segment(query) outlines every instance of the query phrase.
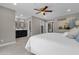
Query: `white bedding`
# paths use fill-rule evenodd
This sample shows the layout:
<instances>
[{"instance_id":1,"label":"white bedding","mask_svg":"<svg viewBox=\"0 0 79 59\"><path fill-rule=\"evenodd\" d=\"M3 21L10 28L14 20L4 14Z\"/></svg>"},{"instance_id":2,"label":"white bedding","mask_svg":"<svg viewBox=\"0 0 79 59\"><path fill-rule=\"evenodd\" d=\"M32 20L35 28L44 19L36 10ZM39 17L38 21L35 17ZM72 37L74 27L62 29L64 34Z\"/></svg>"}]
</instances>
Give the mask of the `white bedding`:
<instances>
[{"instance_id":1,"label":"white bedding","mask_svg":"<svg viewBox=\"0 0 79 59\"><path fill-rule=\"evenodd\" d=\"M64 36L63 33L46 33L44 34L36 35L29 38L28 42L26 44L25 48L29 51L35 54L40 55L54 55L59 54L57 55L61 54L59 55L64 54L79 54L79 43L73 39L70 39Z\"/></svg>"}]
</instances>

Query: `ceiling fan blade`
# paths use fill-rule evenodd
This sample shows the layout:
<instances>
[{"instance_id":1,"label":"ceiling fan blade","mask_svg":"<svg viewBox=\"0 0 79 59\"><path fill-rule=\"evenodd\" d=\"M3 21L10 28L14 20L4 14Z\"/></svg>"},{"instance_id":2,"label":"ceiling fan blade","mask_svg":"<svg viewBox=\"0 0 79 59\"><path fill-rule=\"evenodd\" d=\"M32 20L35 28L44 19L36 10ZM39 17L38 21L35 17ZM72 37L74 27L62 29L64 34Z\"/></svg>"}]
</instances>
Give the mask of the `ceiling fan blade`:
<instances>
[{"instance_id":1,"label":"ceiling fan blade","mask_svg":"<svg viewBox=\"0 0 79 59\"><path fill-rule=\"evenodd\" d=\"M42 12L40 12L35 13L38 14Z\"/></svg>"},{"instance_id":2,"label":"ceiling fan blade","mask_svg":"<svg viewBox=\"0 0 79 59\"><path fill-rule=\"evenodd\" d=\"M35 9L33 10L40 11L39 9Z\"/></svg>"},{"instance_id":3,"label":"ceiling fan blade","mask_svg":"<svg viewBox=\"0 0 79 59\"><path fill-rule=\"evenodd\" d=\"M45 12L52 12L52 10L45 10Z\"/></svg>"},{"instance_id":4,"label":"ceiling fan blade","mask_svg":"<svg viewBox=\"0 0 79 59\"><path fill-rule=\"evenodd\" d=\"M41 11L43 11L47 9L48 7L49 6L45 6Z\"/></svg>"}]
</instances>

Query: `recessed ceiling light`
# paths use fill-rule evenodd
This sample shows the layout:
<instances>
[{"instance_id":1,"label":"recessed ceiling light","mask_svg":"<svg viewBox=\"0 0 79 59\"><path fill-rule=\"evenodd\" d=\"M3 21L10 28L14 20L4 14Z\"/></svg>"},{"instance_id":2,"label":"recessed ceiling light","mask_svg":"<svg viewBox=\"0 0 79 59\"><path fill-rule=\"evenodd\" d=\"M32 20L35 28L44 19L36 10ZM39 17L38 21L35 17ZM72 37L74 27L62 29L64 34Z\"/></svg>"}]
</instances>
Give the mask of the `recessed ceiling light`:
<instances>
[{"instance_id":1,"label":"recessed ceiling light","mask_svg":"<svg viewBox=\"0 0 79 59\"><path fill-rule=\"evenodd\" d=\"M13 3L13 5L16 5L16 3Z\"/></svg>"},{"instance_id":2,"label":"recessed ceiling light","mask_svg":"<svg viewBox=\"0 0 79 59\"><path fill-rule=\"evenodd\" d=\"M71 10L72 9L67 9L67 12L70 12Z\"/></svg>"},{"instance_id":3,"label":"recessed ceiling light","mask_svg":"<svg viewBox=\"0 0 79 59\"><path fill-rule=\"evenodd\" d=\"M20 14L21 18L23 15L24 14Z\"/></svg>"}]
</instances>

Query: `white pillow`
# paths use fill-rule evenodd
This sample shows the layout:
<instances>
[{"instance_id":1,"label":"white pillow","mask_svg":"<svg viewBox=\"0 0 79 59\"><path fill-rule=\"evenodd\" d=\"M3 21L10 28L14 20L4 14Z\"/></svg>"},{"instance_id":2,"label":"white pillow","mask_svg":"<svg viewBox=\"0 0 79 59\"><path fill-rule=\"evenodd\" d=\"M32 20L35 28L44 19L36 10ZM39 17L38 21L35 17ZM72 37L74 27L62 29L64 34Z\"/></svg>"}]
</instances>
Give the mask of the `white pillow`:
<instances>
[{"instance_id":1,"label":"white pillow","mask_svg":"<svg viewBox=\"0 0 79 59\"><path fill-rule=\"evenodd\" d=\"M68 32L64 32L64 36L67 36L68 34Z\"/></svg>"},{"instance_id":2,"label":"white pillow","mask_svg":"<svg viewBox=\"0 0 79 59\"><path fill-rule=\"evenodd\" d=\"M70 32L65 33L66 37L73 39L75 39L77 36L79 32L79 28L74 28L69 31Z\"/></svg>"}]
</instances>

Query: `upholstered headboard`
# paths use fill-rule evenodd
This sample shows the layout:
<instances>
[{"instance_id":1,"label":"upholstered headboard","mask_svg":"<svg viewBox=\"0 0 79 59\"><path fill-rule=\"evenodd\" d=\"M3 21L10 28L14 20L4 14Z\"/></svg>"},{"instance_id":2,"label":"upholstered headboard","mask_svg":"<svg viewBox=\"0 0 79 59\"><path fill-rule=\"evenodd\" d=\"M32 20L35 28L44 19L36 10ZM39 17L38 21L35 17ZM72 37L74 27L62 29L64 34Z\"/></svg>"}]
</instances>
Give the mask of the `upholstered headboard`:
<instances>
[{"instance_id":1,"label":"upholstered headboard","mask_svg":"<svg viewBox=\"0 0 79 59\"><path fill-rule=\"evenodd\" d=\"M78 28L79 26L79 20L75 20L77 21L75 23Z\"/></svg>"},{"instance_id":2,"label":"upholstered headboard","mask_svg":"<svg viewBox=\"0 0 79 59\"><path fill-rule=\"evenodd\" d=\"M68 18L61 19L57 21L54 25L54 31L57 32L61 32L59 31L63 32L67 31L77 26L79 26L79 20L76 19L76 17L66 17Z\"/></svg>"}]
</instances>

